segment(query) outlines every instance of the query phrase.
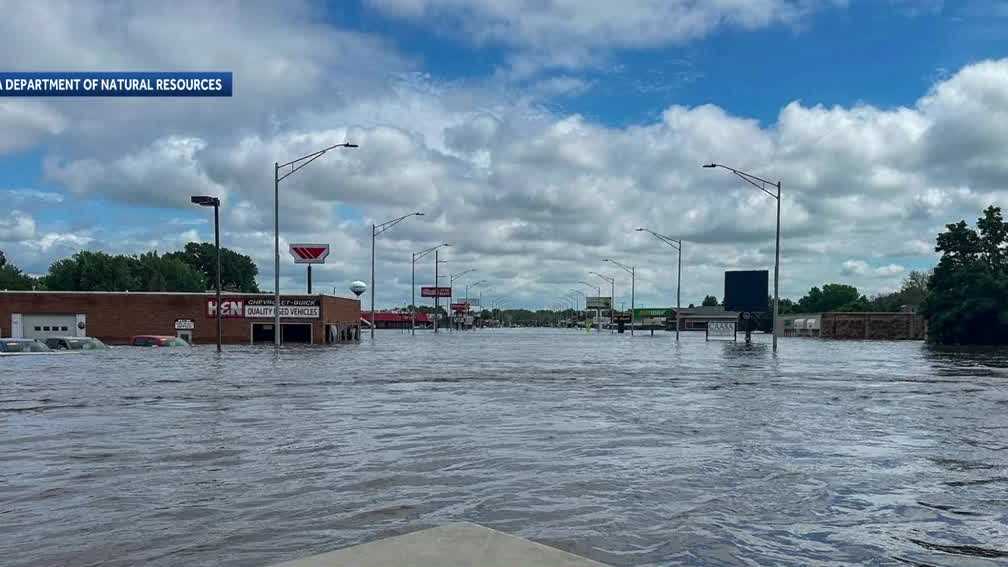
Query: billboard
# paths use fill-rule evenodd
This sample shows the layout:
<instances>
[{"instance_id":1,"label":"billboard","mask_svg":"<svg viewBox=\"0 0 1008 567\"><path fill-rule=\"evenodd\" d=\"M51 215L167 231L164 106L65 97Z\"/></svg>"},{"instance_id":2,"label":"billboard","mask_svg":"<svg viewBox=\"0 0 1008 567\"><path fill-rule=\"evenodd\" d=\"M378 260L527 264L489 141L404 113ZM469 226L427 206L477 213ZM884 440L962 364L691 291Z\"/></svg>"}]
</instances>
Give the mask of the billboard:
<instances>
[{"instance_id":1,"label":"billboard","mask_svg":"<svg viewBox=\"0 0 1008 567\"><path fill-rule=\"evenodd\" d=\"M290 244L289 249L291 254L294 258L294 262L298 264L323 264L329 253L330 248L328 244L307 244L302 243L298 244Z\"/></svg>"},{"instance_id":2,"label":"billboard","mask_svg":"<svg viewBox=\"0 0 1008 567\"><path fill-rule=\"evenodd\" d=\"M452 294L452 287L445 287L423 286L421 289L421 297L433 297L450 298Z\"/></svg>"},{"instance_id":3,"label":"billboard","mask_svg":"<svg viewBox=\"0 0 1008 567\"><path fill-rule=\"evenodd\" d=\"M612 304L612 297L602 297L588 296L586 299L586 309L603 309L607 310L611 308Z\"/></svg>"},{"instance_id":4,"label":"billboard","mask_svg":"<svg viewBox=\"0 0 1008 567\"><path fill-rule=\"evenodd\" d=\"M724 309L728 311L749 312L768 312L768 290L769 274L768 270L752 270L748 271L729 271L725 273Z\"/></svg>"}]
</instances>

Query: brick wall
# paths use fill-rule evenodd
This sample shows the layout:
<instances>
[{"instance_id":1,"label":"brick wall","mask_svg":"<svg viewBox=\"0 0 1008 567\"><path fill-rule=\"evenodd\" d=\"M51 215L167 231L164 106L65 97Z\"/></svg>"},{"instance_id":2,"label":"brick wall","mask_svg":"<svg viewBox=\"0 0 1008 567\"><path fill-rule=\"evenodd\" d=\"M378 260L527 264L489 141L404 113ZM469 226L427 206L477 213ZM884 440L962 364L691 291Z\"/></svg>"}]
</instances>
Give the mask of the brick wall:
<instances>
[{"instance_id":1,"label":"brick wall","mask_svg":"<svg viewBox=\"0 0 1008 567\"><path fill-rule=\"evenodd\" d=\"M878 340L923 340L925 335L923 318L919 314L898 312L874 313L867 312L861 313L846 313L832 312L822 314L821 321L821 334L822 338L845 339Z\"/></svg>"},{"instance_id":2,"label":"brick wall","mask_svg":"<svg viewBox=\"0 0 1008 567\"><path fill-rule=\"evenodd\" d=\"M131 293L0 292L0 336L11 336L11 313L31 314L86 314L88 335L96 337L110 344L126 344L132 336L141 334L176 335L175 322L179 319L189 319L195 322L193 342L199 344L216 343L216 319L207 315L207 300L213 298L213 294ZM359 301L355 299L321 296L319 319L282 319L283 323L312 323L314 343L325 343L324 324L359 325ZM272 319L242 319L222 319L222 341L226 343L249 343L252 322L271 323ZM223 294L222 298L258 297L253 294Z\"/></svg>"}]
</instances>

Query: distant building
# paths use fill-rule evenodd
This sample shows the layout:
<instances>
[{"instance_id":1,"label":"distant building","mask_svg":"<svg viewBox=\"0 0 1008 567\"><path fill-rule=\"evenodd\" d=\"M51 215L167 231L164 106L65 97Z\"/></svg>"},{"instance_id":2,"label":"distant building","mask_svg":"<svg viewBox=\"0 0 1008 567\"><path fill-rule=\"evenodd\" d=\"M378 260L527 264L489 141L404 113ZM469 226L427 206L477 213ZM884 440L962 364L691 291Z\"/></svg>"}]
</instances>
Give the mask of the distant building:
<instances>
[{"instance_id":1,"label":"distant building","mask_svg":"<svg viewBox=\"0 0 1008 567\"><path fill-rule=\"evenodd\" d=\"M778 333L783 336L814 337L837 339L866 340L923 340L927 332L924 317L912 311L898 312L830 312L814 314L788 314L779 316L777 326Z\"/></svg>"},{"instance_id":2,"label":"distant building","mask_svg":"<svg viewBox=\"0 0 1008 567\"><path fill-rule=\"evenodd\" d=\"M376 311L374 321L376 329L406 329L411 328L411 314L407 311ZM427 312L415 312L415 320L416 328L429 328L433 326L433 319ZM366 311L362 313L362 318L366 321L371 321L371 311Z\"/></svg>"}]
</instances>

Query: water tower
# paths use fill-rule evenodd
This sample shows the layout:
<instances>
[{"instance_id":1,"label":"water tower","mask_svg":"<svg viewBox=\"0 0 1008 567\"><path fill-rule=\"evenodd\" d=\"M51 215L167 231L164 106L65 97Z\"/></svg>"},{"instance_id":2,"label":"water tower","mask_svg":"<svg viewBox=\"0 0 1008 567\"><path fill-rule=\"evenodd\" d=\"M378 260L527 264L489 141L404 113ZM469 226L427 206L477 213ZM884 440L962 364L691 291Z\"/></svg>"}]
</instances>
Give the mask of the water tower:
<instances>
[{"instance_id":1,"label":"water tower","mask_svg":"<svg viewBox=\"0 0 1008 567\"><path fill-rule=\"evenodd\" d=\"M351 284L349 289L359 298L366 291L368 286L365 282L357 280L351 283Z\"/></svg>"}]
</instances>

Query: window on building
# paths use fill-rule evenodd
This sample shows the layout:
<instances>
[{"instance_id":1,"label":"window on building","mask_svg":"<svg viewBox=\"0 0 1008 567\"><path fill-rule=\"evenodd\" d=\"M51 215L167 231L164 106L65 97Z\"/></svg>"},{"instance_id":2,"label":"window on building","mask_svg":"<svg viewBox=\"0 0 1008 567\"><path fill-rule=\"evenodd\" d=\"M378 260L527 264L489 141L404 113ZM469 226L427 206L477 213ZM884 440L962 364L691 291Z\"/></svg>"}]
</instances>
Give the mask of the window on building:
<instances>
[{"instance_id":1,"label":"window on building","mask_svg":"<svg viewBox=\"0 0 1008 567\"><path fill-rule=\"evenodd\" d=\"M34 329L37 332L42 330L43 329L39 326L35 326Z\"/></svg>"},{"instance_id":2,"label":"window on building","mask_svg":"<svg viewBox=\"0 0 1008 567\"><path fill-rule=\"evenodd\" d=\"M43 326L43 331L50 331L50 326Z\"/></svg>"}]
</instances>

